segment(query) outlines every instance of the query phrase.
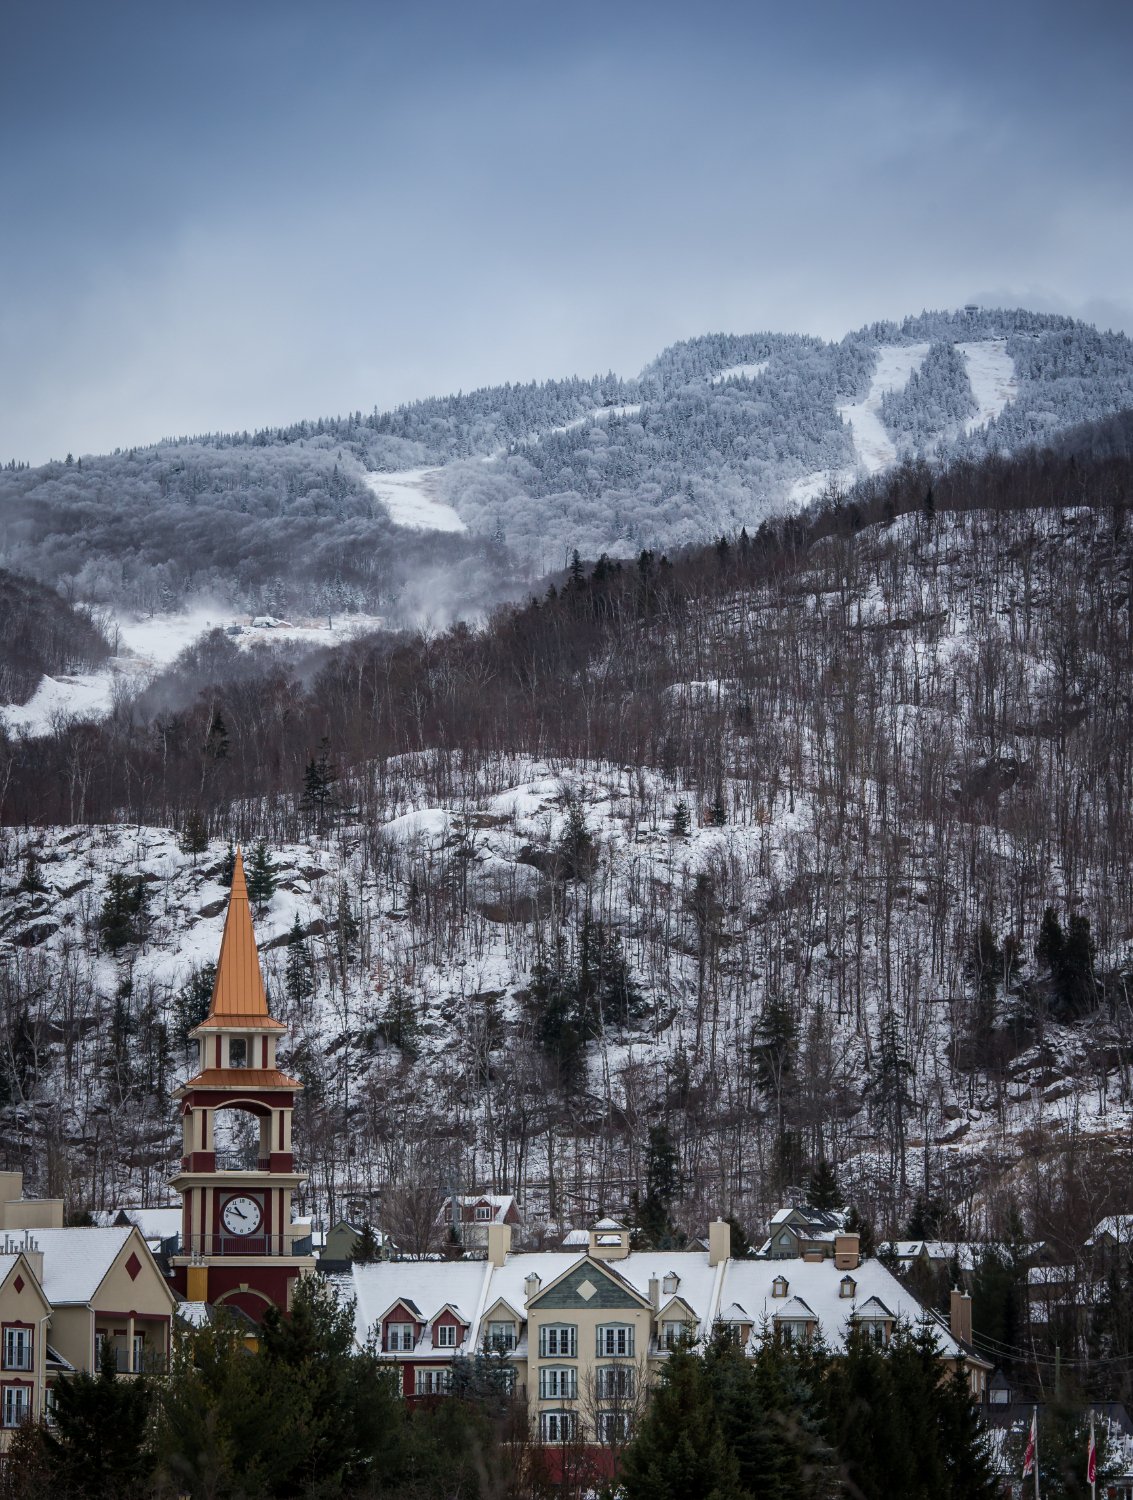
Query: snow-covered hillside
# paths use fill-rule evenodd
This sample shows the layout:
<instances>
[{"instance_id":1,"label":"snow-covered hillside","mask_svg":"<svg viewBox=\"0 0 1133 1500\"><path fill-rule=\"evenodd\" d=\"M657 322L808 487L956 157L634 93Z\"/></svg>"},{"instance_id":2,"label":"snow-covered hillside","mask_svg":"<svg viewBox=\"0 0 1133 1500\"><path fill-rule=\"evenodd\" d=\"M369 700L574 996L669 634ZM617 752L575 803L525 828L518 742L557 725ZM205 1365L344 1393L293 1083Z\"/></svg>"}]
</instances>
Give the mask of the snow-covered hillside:
<instances>
[{"instance_id":1,"label":"snow-covered hillside","mask_svg":"<svg viewBox=\"0 0 1133 1500\"><path fill-rule=\"evenodd\" d=\"M505 659L461 636L405 659L354 660L324 687L330 703L378 687L365 758L342 776L322 813L281 796L230 815L267 833L281 883L258 920L275 1007L294 1029L288 1062L308 1084L297 1133L313 1176L311 1207L328 1212L347 1188L368 1191L426 1175L519 1190L532 1208L563 1216L626 1208L639 1181L649 1125L669 1121L677 1144L690 1224L723 1204L756 1222L778 1192L821 1156L836 1162L845 1187L889 1223L923 1182L978 1219L989 1186L1008 1163L1049 1164L1070 1142L1125 1140L1133 1122L1133 1042L1120 996L1133 963L1133 897L1126 854L1131 762L1124 675L1130 541L1106 507L968 512L931 522L919 515L819 542L793 566L712 589L640 627L633 611L610 612L611 636L584 661L571 648L561 680L541 650L570 630L570 599L528 615ZM84 1204L158 1187L176 1149L170 1093L185 1062L186 984L220 943L223 839L185 855L172 831L130 823L6 833L3 869L4 1022L18 1041L0 1070L0 1125L33 1175L47 1173L53 1130L72 1142L70 1193ZM112 956L98 937L114 875L120 892L146 891L131 939ZM402 731L416 713L442 748L379 754L379 725ZM1080 955L1076 968L1038 943L1048 905ZM243 733L238 699L222 698L235 761L253 752Z\"/></svg>"}]
</instances>

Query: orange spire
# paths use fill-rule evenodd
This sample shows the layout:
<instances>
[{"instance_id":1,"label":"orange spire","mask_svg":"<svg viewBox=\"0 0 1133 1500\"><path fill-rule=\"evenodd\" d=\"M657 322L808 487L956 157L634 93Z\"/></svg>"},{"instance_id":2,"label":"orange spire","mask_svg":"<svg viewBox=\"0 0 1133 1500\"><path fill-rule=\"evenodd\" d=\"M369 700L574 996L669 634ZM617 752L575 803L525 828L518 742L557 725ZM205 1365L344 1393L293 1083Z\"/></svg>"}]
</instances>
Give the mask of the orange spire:
<instances>
[{"instance_id":1,"label":"orange spire","mask_svg":"<svg viewBox=\"0 0 1133 1500\"><path fill-rule=\"evenodd\" d=\"M247 1026L256 1029L275 1029L281 1025L270 1018L251 917L242 854L238 848L236 855L230 894L215 983L208 1016L203 1025L207 1027Z\"/></svg>"}]
</instances>

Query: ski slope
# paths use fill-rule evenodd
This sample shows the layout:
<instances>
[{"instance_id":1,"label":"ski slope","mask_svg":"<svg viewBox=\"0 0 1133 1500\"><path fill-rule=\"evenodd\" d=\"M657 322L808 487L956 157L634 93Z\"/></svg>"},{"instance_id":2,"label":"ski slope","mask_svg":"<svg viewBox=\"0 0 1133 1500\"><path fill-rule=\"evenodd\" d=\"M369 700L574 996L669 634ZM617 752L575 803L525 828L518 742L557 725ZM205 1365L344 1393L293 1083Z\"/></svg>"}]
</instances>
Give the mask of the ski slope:
<instances>
[{"instance_id":1,"label":"ski slope","mask_svg":"<svg viewBox=\"0 0 1133 1500\"><path fill-rule=\"evenodd\" d=\"M978 407L977 412L965 422L965 432L969 434L984 426L1003 411L1004 407L1018 396L1018 382L1014 362L1007 350L1005 339L956 344L956 348L965 361L970 386Z\"/></svg>"},{"instance_id":2,"label":"ski slope","mask_svg":"<svg viewBox=\"0 0 1133 1500\"><path fill-rule=\"evenodd\" d=\"M467 528L453 507L433 496L431 481L440 470L437 466L392 472L371 472L363 475L365 484L386 509L395 525L416 530L455 533L464 533Z\"/></svg>"},{"instance_id":3,"label":"ski slope","mask_svg":"<svg viewBox=\"0 0 1133 1500\"><path fill-rule=\"evenodd\" d=\"M843 421L850 424L859 465L867 474L875 475L897 462L897 450L881 418L881 400L885 394L903 389L914 372L919 369L929 351L929 343L909 345L884 345L879 348L877 361L868 392L861 402L841 404L837 409Z\"/></svg>"}]
</instances>

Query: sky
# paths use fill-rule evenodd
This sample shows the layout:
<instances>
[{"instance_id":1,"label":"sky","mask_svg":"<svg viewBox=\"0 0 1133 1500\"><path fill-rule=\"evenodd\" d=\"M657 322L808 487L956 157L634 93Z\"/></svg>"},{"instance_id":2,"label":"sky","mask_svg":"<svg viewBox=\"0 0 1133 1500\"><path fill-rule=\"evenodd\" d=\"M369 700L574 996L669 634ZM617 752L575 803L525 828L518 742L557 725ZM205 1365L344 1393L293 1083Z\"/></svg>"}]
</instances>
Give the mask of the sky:
<instances>
[{"instance_id":1,"label":"sky","mask_svg":"<svg viewBox=\"0 0 1133 1500\"><path fill-rule=\"evenodd\" d=\"M247 0L156 5L150 0L4 0L0 23L0 460L41 461L216 429L236 430L376 407L488 384L601 372L632 374L672 341L711 331L797 330L834 338L871 320L973 301L1060 311L1133 334L1133 122L1133 7L1113 0L1066 3L775 3L523 3Z\"/></svg>"}]
</instances>

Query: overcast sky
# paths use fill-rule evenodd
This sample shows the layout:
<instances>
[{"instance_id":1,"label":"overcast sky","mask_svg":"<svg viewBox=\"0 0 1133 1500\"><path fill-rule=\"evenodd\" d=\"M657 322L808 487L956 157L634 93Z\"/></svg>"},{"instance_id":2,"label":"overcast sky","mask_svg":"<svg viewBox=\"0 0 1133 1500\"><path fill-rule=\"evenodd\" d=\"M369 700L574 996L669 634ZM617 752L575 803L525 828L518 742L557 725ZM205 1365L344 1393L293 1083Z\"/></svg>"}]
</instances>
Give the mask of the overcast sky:
<instances>
[{"instance_id":1,"label":"overcast sky","mask_svg":"<svg viewBox=\"0 0 1133 1500\"><path fill-rule=\"evenodd\" d=\"M78 454L215 428L241 428L372 407L489 383L639 367L669 342L706 331L799 330L835 337L872 319L978 300L1062 310L1133 333L1133 105L1128 80L1133 10L1127 3L806 3L634 3L407 3L103 0L4 0L0 23L0 461Z\"/></svg>"}]
</instances>

